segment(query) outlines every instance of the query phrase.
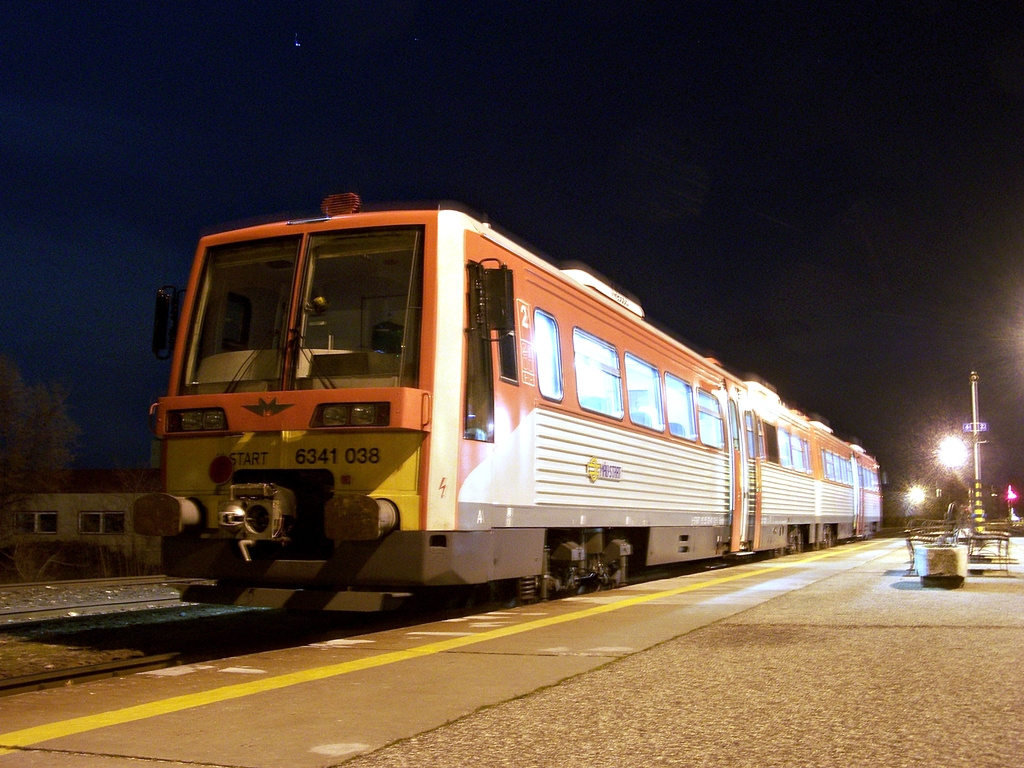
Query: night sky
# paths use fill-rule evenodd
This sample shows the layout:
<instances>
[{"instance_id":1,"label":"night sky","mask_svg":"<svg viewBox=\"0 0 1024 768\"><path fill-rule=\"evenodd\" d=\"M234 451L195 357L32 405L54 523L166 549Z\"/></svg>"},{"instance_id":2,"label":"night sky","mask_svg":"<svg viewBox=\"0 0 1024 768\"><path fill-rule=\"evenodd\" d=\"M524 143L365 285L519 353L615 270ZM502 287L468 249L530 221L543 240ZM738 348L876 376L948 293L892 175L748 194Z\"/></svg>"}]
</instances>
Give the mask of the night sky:
<instances>
[{"instance_id":1,"label":"night sky","mask_svg":"<svg viewBox=\"0 0 1024 768\"><path fill-rule=\"evenodd\" d=\"M78 467L144 466L150 460L146 410L165 387L169 367L149 353L155 288L185 282L199 231L229 221L313 212L326 193L355 190L368 202L457 199L553 260L584 261L640 298L650 318L738 373L755 372L800 410L825 417L841 436L859 440L888 469L893 491L935 472L932 453L941 435L971 420L970 371L978 369L981 418L990 425L981 459L984 480L1024 484L1024 14L1018 3L620 2L378 2L42 3L13 0L0 6L0 257L1 353L13 359L29 382L59 382L68 389L70 414L81 427Z\"/></svg>"}]
</instances>

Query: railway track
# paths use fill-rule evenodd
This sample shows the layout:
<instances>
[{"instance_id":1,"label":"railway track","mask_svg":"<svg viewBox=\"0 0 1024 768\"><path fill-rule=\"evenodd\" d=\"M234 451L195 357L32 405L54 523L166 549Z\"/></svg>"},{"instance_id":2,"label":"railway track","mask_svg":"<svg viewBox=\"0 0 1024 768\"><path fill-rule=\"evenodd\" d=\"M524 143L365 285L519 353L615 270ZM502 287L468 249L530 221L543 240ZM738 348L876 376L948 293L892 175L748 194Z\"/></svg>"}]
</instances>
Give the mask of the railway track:
<instances>
[{"instance_id":1,"label":"railway track","mask_svg":"<svg viewBox=\"0 0 1024 768\"><path fill-rule=\"evenodd\" d=\"M0 624L12 624L58 618L72 617L144 609L182 605L177 596L164 598L143 598L105 602L81 603L58 607L33 609L8 609L0 610Z\"/></svg>"},{"instance_id":2,"label":"railway track","mask_svg":"<svg viewBox=\"0 0 1024 768\"><path fill-rule=\"evenodd\" d=\"M159 575L158 577L135 577L127 579L95 579L42 583L16 584L0 586L0 627L12 624L52 619L121 612L180 605L178 586L185 584Z\"/></svg>"},{"instance_id":3,"label":"railway track","mask_svg":"<svg viewBox=\"0 0 1024 768\"><path fill-rule=\"evenodd\" d=\"M175 666L181 663L180 653L169 653L150 656L137 657L101 663L84 665L63 669L54 669L32 674L8 678L0 678L0 697L105 678L117 677L123 675Z\"/></svg>"}]
</instances>

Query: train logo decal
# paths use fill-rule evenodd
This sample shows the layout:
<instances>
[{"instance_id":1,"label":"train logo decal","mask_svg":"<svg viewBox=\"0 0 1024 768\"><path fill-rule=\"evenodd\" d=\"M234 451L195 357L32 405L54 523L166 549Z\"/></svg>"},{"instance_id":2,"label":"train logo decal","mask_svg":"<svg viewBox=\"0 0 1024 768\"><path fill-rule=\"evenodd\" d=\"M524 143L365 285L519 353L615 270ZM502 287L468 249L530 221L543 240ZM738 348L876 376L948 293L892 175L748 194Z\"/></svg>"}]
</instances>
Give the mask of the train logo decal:
<instances>
[{"instance_id":1,"label":"train logo decal","mask_svg":"<svg viewBox=\"0 0 1024 768\"><path fill-rule=\"evenodd\" d=\"M276 415L293 406L293 404L278 404L277 398L273 398L269 402L260 397L258 404L243 406L245 409L250 411L259 416L267 417Z\"/></svg>"},{"instance_id":2,"label":"train logo decal","mask_svg":"<svg viewBox=\"0 0 1024 768\"><path fill-rule=\"evenodd\" d=\"M596 457L592 457L586 465L586 473L591 482L595 483L600 479L616 481L620 481L622 476L622 468L621 466L599 461Z\"/></svg>"}]
</instances>

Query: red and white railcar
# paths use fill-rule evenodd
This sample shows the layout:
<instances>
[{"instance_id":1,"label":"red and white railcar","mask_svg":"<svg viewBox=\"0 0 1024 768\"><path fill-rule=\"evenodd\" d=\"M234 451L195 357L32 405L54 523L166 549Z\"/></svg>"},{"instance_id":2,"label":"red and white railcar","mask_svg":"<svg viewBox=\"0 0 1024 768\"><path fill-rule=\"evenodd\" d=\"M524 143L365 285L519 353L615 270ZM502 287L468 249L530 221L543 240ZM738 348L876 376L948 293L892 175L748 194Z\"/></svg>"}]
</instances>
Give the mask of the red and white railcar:
<instances>
[{"instance_id":1,"label":"red and white railcar","mask_svg":"<svg viewBox=\"0 0 1024 768\"><path fill-rule=\"evenodd\" d=\"M181 308L177 332L167 336L169 317L178 320L175 291L161 291L154 349L161 355L173 352L168 394L153 406L166 492L143 497L134 507L137 531L163 537L165 569L177 575L215 580L216 585L193 589L187 599L369 611L393 605L402 594L433 586L515 582L521 593L541 595L624 581L629 569L755 551L829 544L879 528L880 498L876 462L820 424L786 407L768 387L731 374L646 322L639 304L582 267L560 269L468 214L443 206L435 209L362 211L355 196L328 198L322 217L236 229L203 237Z\"/></svg>"}]
</instances>

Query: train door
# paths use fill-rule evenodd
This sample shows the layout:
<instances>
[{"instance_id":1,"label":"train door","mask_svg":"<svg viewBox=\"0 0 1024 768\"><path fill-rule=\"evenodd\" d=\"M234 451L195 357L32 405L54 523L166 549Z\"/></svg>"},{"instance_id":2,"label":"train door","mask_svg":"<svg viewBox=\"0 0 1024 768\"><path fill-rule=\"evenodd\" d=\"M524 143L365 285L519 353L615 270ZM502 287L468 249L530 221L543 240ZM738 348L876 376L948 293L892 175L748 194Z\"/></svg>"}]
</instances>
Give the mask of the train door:
<instances>
[{"instance_id":1,"label":"train door","mask_svg":"<svg viewBox=\"0 0 1024 768\"><path fill-rule=\"evenodd\" d=\"M735 399L730 396L728 404L730 475L730 517L731 523L729 551L734 553L742 550L747 539L745 528L744 500L747 496L746 477L746 456L738 409Z\"/></svg>"},{"instance_id":2,"label":"train door","mask_svg":"<svg viewBox=\"0 0 1024 768\"><path fill-rule=\"evenodd\" d=\"M861 473L861 467L855 454L851 459L851 463L853 487L853 503L854 523L853 528L855 536L863 534L864 520L864 507L865 503L863 481Z\"/></svg>"},{"instance_id":3,"label":"train door","mask_svg":"<svg viewBox=\"0 0 1024 768\"><path fill-rule=\"evenodd\" d=\"M748 489L745 510L747 537L750 542L750 549L756 551L760 546L761 506L761 464L764 457L763 447L763 430L759 416L751 411L745 409L743 417L745 451L747 458L746 484Z\"/></svg>"}]
</instances>

